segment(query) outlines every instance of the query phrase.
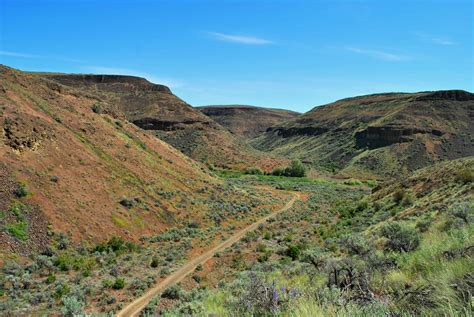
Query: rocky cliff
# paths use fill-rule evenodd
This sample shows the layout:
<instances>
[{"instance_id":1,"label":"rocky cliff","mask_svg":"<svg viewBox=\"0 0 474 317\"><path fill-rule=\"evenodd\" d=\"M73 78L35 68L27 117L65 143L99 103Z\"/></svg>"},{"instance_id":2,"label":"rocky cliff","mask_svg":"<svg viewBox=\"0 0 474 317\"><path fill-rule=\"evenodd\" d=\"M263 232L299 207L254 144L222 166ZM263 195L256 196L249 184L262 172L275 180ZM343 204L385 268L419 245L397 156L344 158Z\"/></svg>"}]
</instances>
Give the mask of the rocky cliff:
<instances>
[{"instance_id":1,"label":"rocky cliff","mask_svg":"<svg viewBox=\"0 0 474 317\"><path fill-rule=\"evenodd\" d=\"M204 163L226 168L245 169L256 166L266 170L270 170L279 165L285 164L284 160L269 157L260 153L235 137L215 121L191 106L173 94L168 87L152 83L143 78L131 76L109 75L92 75L74 74L40 73L39 75L51 81L87 94L97 100L97 104L104 112L117 117L122 117L143 129L148 130L164 141L191 157Z\"/></svg>"},{"instance_id":2,"label":"rocky cliff","mask_svg":"<svg viewBox=\"0 0 474 317\"><path fill-rule=\"evenodd\" d=\"M284 155L294 156L314 165L348 174L354 173L378 177L384 175L396 175L403 171L407 172L441 160L452 159L474 155L474 94L458 90L423 92L413 94L399 93L378 94L344 99L327 105L317 107L297 118L270 128L262 136L255 138L252 142L257 148Z\"/></svg>"},{"instance_id":3,"label":"rocky cliff","mask_svg":"<svg viewBox=\"0 0 474 317\"><path fill-rule=\"evenodd\" d=\"M271 127L275 125L298 117L300 114L292 111L280 109L274 109L250 106L238 105L228 105L226 106L206 106L198 108L201 112L213 119L233 133L233 134L247 138L252 138L264 132Z\"/></svg>"}]
</instances>

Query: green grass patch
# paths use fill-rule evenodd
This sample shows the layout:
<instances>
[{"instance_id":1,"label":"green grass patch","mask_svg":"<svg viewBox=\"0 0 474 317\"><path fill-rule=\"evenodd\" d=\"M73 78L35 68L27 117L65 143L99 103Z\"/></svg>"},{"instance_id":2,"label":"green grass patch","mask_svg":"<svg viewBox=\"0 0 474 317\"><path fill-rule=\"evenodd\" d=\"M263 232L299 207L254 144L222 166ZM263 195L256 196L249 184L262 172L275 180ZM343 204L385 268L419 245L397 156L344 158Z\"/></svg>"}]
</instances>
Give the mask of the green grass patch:
<instances>
[{"instance_id":1,"label":"green grass patch","mask_svg":"<svg viewBox=\"0 0 474 317\"><path fill-rule=\"evenodd\" d=\"M28 236L27 232L28 226L26 222L22 221L17 221L5 225L6 230L13 236L21 240L26 240Z\"/></svg>"}]
</instances>

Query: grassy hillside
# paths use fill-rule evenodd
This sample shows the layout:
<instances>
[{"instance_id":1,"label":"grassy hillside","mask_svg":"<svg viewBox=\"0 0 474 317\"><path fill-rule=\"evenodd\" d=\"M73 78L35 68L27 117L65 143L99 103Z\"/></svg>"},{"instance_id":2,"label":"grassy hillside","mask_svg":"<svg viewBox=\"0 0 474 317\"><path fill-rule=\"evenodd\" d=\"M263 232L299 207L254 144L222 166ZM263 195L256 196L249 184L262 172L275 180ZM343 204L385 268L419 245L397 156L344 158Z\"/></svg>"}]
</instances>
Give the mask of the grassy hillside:
<instances>
[{"instance_id":1,"label":"grassy hillside","mask_svg":"<svg viewBox=\"0 0 474 317\"><path fill-rule=\"evenodd\" d=\"M116 117L123 117L143 129L151 131L158 137L190 157L207 164L226 168L245 169L256 166L265 170L270 170L276 166L285 164L285 160L263 155L234 136L216 122L174 95L168 87L151 83L145 79L131 76L109 75L89 75L73 74L39 73L44 77L87 94L96 99L97 109Z\"/></svg>"},{"instance_id":2,"label":"grassy hillside","mask_svg":"<svg viewBox=\"0 0 474 317\"><path fill-rule=\"evenodd\" d=\"M209 198L212 192L232 199L234 192L219 191L222 182L210 175L206 168L185 156L167 144L130 123L96 111L97 99L76 90L67 88L33 74L27 74L2 66L0 84L1 122L2 140L0 146L3 199L0 203L0 210L5 213L17 203L40 207L41 212L34 212L24 220L32 226L42 226L42 230L27 226L27 240L31 238L39 246L48 236L48 231L53 230L70 233L74 240L103 240L116 235L136 240L142 235L165 229L189 218L200 223L213 202ZM9 230L2 226L1 242L6 250L25 251L25 245L7 233ZM14 193L21 184L29 194L20 199ZM247 199L238 190L235 195ZM109 106L102 100L105 109ZM36 221L36 217L44 220Z\"/></svg>"},{"instance_id":3,"label":"grassy hillside","mask_svg":"<svg viewBox=\"0 0 474 317\"><path fill-rule=\"evenodd\" d=\"M208 116L233 133L233 134L247 138L253 138L264 132L270 127L298 117L301 114L288 110L264 108L251 106L237 105L232 105L220 106L215 105L211 106L197 107L201 112Z\"/></svg>"},{"instance_id":4,"label":"grassy hillside","mask_svg":"<svg viewBox=\"0 0 474 317\"><path fill-rule=\"evenodd\" d=\"M198 282L199 288L185 281L172 289L175 295L171 308L167 290L149 306L148 312L160 311L165 316L176 316L184 314L213 314L221 316L249 315L260 316L380 316L389 315L410 316L414 315L433 316L471 316L473 311L472 295L474 291L472 258L474 245L474 159L469 158L442 163L418 171L404 182L395 182L382 188L374 187L371 192L361 183L355 180L343 182L324 181L310 182L306 180L286 182L246 176L236 181L255 183L270 182L279 187L298 191L302 201L288 212L248 235L246 240L232 247L190 278Z\"/></svg>"},{"instance_id":5,"label":"grassy hillside","mask_svg":"<svg viewBox=\"0 0 474 317\"><path fill-rule=\"evenodd\" d=\"M75 314L84 311L98 313L113 312L177 268L180 264L261 217L283 206L289 198L288 194L270 189L236 186L216 177L203 165L187 157L171 146L126 120L98 111L97 106L98 99L92 95L60 85L34 74L27 74L1 65L0 70L0 127L1 131L0 156L0 314L12 315ZM101 99L100 105L105 108L113 107Z\"/></svg>"},{"instance_id":6,"label":"grassy hillside","mask_svg":"<svg viewBox=\"0 0 474 317\"><path fill-rule=\"evenodd\" d=\"M328 170L338 171L342 174L376 178L398 176L439 161L474 155L474 141L472 137L474 130L474 95L464 91L448 91L426 92L411 94L394 93L370 95L345 99L316 108L295 119L276 126L252 142L255 147L273 153L299 158L309 164Z\"/></svg>"}]
</instances>

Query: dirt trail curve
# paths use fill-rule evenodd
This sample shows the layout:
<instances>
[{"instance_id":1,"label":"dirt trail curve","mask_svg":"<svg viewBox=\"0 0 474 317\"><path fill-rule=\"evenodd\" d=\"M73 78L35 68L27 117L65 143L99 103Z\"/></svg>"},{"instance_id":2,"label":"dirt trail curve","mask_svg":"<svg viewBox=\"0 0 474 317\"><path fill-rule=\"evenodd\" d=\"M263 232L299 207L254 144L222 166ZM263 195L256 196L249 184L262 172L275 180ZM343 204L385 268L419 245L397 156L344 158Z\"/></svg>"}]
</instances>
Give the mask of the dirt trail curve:
<instances>
[{"instance_id":1,"label":"dirt trail curve","mask_svg":"<svg viewBox=\"0 0 474 317\"><path fill-rule=\"evenodd\" d=\"M225 241L186 263L179 269L150 289L142 296L132 302L122 309L116 316L119 317L125 317L138 316L143 309L154 296L162 292L170 286L179 282L185 278L186 276L194 271L197 265L202 264L213 257L216 253L225 249L241 239L246 233L255 229L261 224L280 213L285 211L291 208L298 196L294 193L294 197L282 208L264 217L252 224L239 231Z\"/></svg>"}]
</instances>

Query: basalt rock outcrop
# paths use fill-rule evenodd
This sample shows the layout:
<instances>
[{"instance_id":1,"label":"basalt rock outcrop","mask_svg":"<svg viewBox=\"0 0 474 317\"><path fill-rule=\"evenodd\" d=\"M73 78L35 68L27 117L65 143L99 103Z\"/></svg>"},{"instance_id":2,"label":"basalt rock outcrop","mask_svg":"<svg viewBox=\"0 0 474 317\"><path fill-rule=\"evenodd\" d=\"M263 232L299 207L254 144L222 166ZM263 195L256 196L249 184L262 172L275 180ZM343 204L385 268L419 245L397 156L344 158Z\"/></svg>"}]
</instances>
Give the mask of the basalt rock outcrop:
<instances>
[{"instance_id":1,"label":"basalt rock outcrop","mask_svg":"<svg viewBox=\"0 0 474 317\"><path fill-rule=\"evenodd\" d=\"M393 126L387 125L389 126L372 126L355 133L355 139L357 148L363 148L376 149L376 148L388 146L399 143L410 142L414 140L417 134L431 134L432 137L439 137L445 134L441 131L436 129L424 129L413 127Z\"/></svg>"},{"instance_id":2,"label":"basalt rock outcrop","mask_svg":"<svg viewBox=\"0 0 474 317\"><path fill-rule=\"evenodd\" d=\"M97 107L116 118L128 120L143 129L153 133L162 140L168 143L188 156L205 163L228 168L245 169L256 166L268 171L279 165L284 165L286 161L270 157L253 149L244 142L238 139L211 118L202 113L174 95L168 87L150 82L143 78L131 76L43 73L39 73L39 75L48 80L52 84L60 85L56 88L68 87L87 94L96 100Z\"/></svg>"},{"instance_id":3,"label":"basalt rock outcrop","mask_svg":"<svg viewBox=\"0 0 474 317\"><path fill-rule=\"evenodd\" d=\"M317 166L349 175L359 174L376 177L389 175L396 176L442 160L449 160L474 155L474 93L458 90L411 93L397 93L377 94L344 99L327 105L317 107L297 118L269 128L264 134L253 139L252 143L256 148L283 155L293 156Z\"/></svg>"},{"instance_id":4,"label":"basalt rock outcrop","mask_svg":"<svg viewBox=\"0 0 474 317\"><path fill-rule=\"evenodd\" d=\"M211 106L197 107L200 111L214 120L234 134L246 138L252 138L266 131L273 126L295 118L299 116L299 113L287 110L266 108L240 105L229 105L225 106Z\"/></svg>"}]
</instances>

